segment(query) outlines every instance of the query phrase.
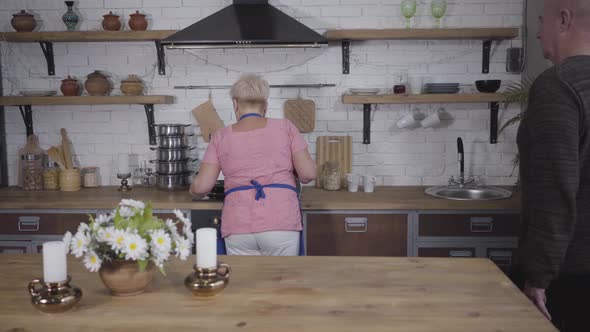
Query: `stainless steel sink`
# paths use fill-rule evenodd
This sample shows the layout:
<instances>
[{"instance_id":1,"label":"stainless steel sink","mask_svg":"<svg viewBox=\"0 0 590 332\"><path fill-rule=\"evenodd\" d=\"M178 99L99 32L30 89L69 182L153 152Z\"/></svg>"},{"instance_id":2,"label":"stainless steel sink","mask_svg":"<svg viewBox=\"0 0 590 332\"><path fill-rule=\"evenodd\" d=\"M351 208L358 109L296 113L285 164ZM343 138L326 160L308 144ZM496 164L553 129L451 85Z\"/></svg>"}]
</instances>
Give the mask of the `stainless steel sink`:
<instances>
[{"instance_id":1,"label":"stainless steel sink","mask_svg":"<svg viewBox=\"0 0 590 332\"><path fill-rule=\"evenodd\" d=\"M431 187L426 189L425 193L432 196L451 200L474 201L481 201L505 199L512 197L512 192L501 188L482 186L467 187L449 186L440 186L438 187Z\"/></svg>"}]
</instances>

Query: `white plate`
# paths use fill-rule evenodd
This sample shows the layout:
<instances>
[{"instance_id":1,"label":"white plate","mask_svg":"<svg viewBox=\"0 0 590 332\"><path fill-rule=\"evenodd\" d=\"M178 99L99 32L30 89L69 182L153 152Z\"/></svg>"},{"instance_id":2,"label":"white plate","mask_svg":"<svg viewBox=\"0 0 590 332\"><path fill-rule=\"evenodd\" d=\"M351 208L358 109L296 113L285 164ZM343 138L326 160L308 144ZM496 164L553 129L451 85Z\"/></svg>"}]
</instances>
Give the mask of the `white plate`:
<instances>
[{"instance_id":1,"label":"white plate","mask_svg":"<svg viewBox=\"0 0 590 332\"><path fill-rule=\"evenodd\" d=\"M351 94L364 95L374 95L379 93L380 91L380 89L372 88L352 88L349 90Z\"/></svg>"},{"instance_id":2,"label":"white plate","mask_svg":"<svg viewBox=\"0 0 590 332\"><path fill-rule=\"evenodd\" d=\"M20 95L30 97L48 96L52 96L56 94L56 91L54 90L39 90L37 91L20 91Z\"/></svg>"}]
</instances>

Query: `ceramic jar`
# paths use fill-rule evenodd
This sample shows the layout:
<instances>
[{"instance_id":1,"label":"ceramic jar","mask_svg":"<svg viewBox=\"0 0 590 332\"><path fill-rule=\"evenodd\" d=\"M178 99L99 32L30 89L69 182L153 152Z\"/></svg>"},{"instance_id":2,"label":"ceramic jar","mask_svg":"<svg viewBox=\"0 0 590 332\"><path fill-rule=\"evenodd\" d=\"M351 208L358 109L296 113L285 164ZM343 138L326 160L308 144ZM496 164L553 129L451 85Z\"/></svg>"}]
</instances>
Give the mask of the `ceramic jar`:
<instances>
[{"instance_id":1,"label":"ceramic jar","mask_svg":"<svg viewBox=\"0 0 590 332\"><path fill-rule=\"evenodd\" d=\"M66 13L62 15L62 20L66 26L66 27L68 31L72 31L76 30L76 28L79 22L79 15L76 14L73 10L74 1L65 1L65 3L67 7L68 8Z\"/></svg>"},{"instance_id":2,"label":"ceramic jar","mask_svg":"<svg viewBox=\"0 0 590 332\"><path fill-rule=\"evenodd\" d=\"M37 24L33 14L28 13L24 10L22 10L18 13L13 15L11 22L13 28L18 32L31 32L36 28Z\"/></svg>"},{"instance_id":3,"label":"ceramic jar","mask_svg":"<svg viewBox=\"0 0 590 332\"><path fill-rule=\"evenodd\" d=\"M126 95L131 96L135 96L142 95L143 93L144 87L142 81L135 75L129 75L126 79L121 82L121 84L120 88L123 94Z\"/></svg>"},{"instance_id":4,"label":"ceramic jar","mask_svg":"<svg viewBox=\"0 0 590 332\"><path fill-rule=\"evenodd\" d=\"M103 18L102 25L105 31L118 31L120 30L122 25L118 15L114 14L110 10L109 14L103 15L104 20Z\"/></svg>"},{"instance_id":5,"label":"ceramic jar","mask_svg":"<svg viewBox=\"0 0 590 332\"><path fill-rule=\"evenodd\" d=\"M88 75L86 80L84 86L89 95L94 96L105 96L109 94L111 89L110 83L105 75L99 71L95 71Z\"/></svg>"},{"instance_id":6,"label":"ceramic jar","mask_svg":"<svg viewBox=\"0 0 590 332\"><path fill-rule=\"evenodd\" d=\"M99 270L99 275L103 283L111 292L115 296L131 296L143 293L152 281L155 266L151 260L143 271L140 270L136 261L115 259L117 260L107 261L103 262Z\"/></svg>"},{"instance_id":7,"label":"ceramic jar","mask_svg":"<svg viewBox=\"0 0 590 332\"><path fill-rule=\"evenodd\" d=\"M147 30L148 25L148 21L146 19L146 15L144 14L139 13L137 10L134 14L130 14L130 19L128 23L129 24L129 28L134 31L143 31Z\"/></svg>"},{"instance_id":8,"label":"ceramic jar","mask_svg":"<svg viewBox=\"0 0 590 332\"><path fill-rule=\"evenodd\" d=\"M77 80L68 76L66 79L62 80L62 85L61 83L60 89L64 96L78 96L79 92L80 86Z\"/></svg>"}]
</instances>

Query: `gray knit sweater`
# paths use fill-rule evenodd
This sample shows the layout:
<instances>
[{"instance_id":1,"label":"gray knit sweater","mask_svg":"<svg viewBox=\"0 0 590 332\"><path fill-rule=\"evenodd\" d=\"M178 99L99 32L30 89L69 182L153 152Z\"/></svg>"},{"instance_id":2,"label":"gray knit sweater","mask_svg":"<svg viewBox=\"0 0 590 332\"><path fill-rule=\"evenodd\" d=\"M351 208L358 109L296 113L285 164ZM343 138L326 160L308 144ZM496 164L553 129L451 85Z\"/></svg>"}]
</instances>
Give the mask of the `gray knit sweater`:
<instances>
[{"instance_id":1,"label":"gray knit sweater","mask_svg":"<svg viewBox=\"0 0 590 332\"><path fill-rule=\"evenodd\" d=\"M522 239L522 256L526 280L535 287L547 288L553 279L563 275L590 275L590 56L576 56L568 59L561 64L551 68L538 77L531 88L528 108L518 132L518 144L521 161L521 178L523 190L522 209L522 216L525 229Z\"/></svg>"}]
</instances>

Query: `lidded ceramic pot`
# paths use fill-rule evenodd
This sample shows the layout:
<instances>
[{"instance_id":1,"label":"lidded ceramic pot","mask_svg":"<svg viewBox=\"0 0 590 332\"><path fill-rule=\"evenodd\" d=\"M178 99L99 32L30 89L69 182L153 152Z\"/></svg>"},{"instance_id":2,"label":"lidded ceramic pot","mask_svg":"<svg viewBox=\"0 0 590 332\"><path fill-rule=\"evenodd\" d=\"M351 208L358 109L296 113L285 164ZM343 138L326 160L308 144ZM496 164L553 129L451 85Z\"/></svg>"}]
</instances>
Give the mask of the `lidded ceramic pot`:
<instances>
[{"instance_id":1,"label":"lidded ceramic pot","mask_svg":"<svg viewBox=\"0 0 590 332\"><path fill-rule=\"evenodd\" d=\"M144 14L139 13L137 10L134 14L130 14L130 19L128 23L129 24L129 28L134 31L143 31L147 30L148 24L148 22L146 18L146 15Z\"/></svg>"},{"instance_id":2,"label":"lidded ceramic pot","mask_svg":"<svg viewBox=\"0 0 590 332\"><path fill-rule=\"evenodd\" d=\"M61 83L60 89L64 96L78 96L80 87L78 81L70 76L66 77L68 78L62 80L62 85Z\"/></svg>"},{"instance_id":3,"label":"lidded ceramic pot","mask_svg":"<svg viewBox=\"0 0 590 332\"><path fill-rule=\"evenodd\" d=\"M106 76L97 70L87 76L87 79L84 86L89 95L94 96L105 96L109 94L111 89L111 85Z\"/></svg>"},{"instance_id":4,"label":"lidded ceramic pot","mask_svg":"<svg viewBox=\"0 0 590 332\"><path fill-rule=\"evenodd\" d=\"M22 10L18 13L13 15L11 22L12 27L18 32L31 32L36 28L37 24L33 14L28 13L24 10Z\"/></svg>"},{"instance_id":5,"label":"lidded ceramic pot","mask_svg":"<svg viewBox=\"0 0 590 332\"><path fill-rule=\"evenodd\" d=\"M102 25L105 31L118 31L120 30L122 25L118 15L114 14L110 10L109 14L103 15L103 18Z\"/></svg>"},{"instance_id":6,"label":"lidded ceramic pot","mask_svg":"<svg viewBox=\"0 0 590 332\"><path fill-rule=\"evenodd\" d=\"M129 75L126 79L121 82L121 84L120 88L122 92L124 95L135 96L141 95L143 94L144 86L140 78L135 75Z\"/></svg>"}]
</instances>

